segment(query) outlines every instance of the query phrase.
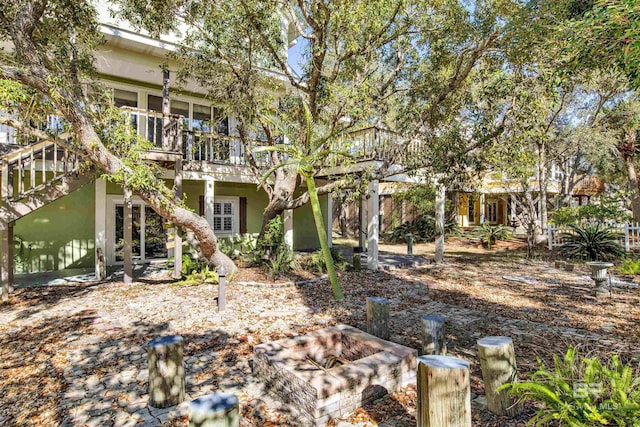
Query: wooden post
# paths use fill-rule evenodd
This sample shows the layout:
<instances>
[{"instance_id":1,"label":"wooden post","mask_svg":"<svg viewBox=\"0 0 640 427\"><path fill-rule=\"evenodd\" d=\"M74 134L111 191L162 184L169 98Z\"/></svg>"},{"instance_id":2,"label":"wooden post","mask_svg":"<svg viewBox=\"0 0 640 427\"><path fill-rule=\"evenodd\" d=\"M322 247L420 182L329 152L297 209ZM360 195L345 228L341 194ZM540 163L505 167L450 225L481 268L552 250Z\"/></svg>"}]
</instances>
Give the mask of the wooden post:
<instances>
[{"instance_id":1,"label":"wooden post","mask_svg":"<svg viewBox=\"0 0 640 427\"><path fill-rule=\"evenodd\" d=\"M548 237L547 235L548 241L548 249L551 251L553 248L553 235L552 228L550 224L547 224L547 231Z\"/></svg>"},{"instance_id":2,"label":"wooden post","mask_svg":"<svg viewBox=\"0 0 640 427\"><path fill-rule=\"evenodd\" d=\"M368 333L385 340L389 340L389 312L390 304L388 299L376 297L368 297L366 301L367 331Z\"/></svg>"},{"instance_id":3,"label":"wooden post","mask_svg":"<svg viewBox=\"0 0 640 427\"><path fill-rule=\"evenodd\" d=\"M378 270L379 265L378 254L379 230L379 182L374 180L374 181L369 182L367 192L368 197L367 204L367 219L368 223L367 234L367 268L371 270Z\"/></svg>"},{"instance_id":4,"label":"wooden post","mask_svg":"<svg viewBox=\"0 0 640 427\"><path fill-rule=\"evenodd\" d=\"M218 268L218 275L219 279L218 288L218 312L226 310L226 291L227 277L227 273L222 266Z\"/></svg>"},{"instance_id":5,"label":"wooden post","mask_svg":"<svg viewBox=\"0 0 640 427\"><path fill-rule=\"evenodd\" d=\"M162 137L161 146L164 151L172 151L171 144L171 139L168 130L170 123L170 99L169 90L170 78L170 74L168 69L163 69L163 81L162 104L162 124L163 128L161 133Z\"/></svg>"},{"instance_id":6,"label":"wooden post","mask_svg":"<svg viewBox=\"0 0 640 427\"><path fill-rule=\"evenodd\" d=\"M629 252L630 250L629 228L629 223L627 222L625 222L624 233L625 243L624 241L625 252Z\"/></svg>"},{"instance_id":7,"label":"wooden post","mask_svg":"<svg viewBox=\"0 0 640 427\"><path fill-rule=\"evenodd\" d=\"M124 190L123 217L123 228L124 240L123 257L124 259L123 274L124 272L123 281L126 284L132 283L133 279L133 268L132 237L132 192L125 187Z\"/></svg>"},{"instance_id":8,"label":"wooden post","mask_svg":"<svg viewBox=\"0 0 640 427\"><path fill-rule=\"evenodd\" d=\"M13 290L12 276L13 262L12 258L13 234L13 226L6 223L1 223L0 228L2 235L2 253L0 270L1 268L2 294L1 301L8 301L9 295Z\"/></svg>"},{"instance_id":9,"label":"wooden post","mask_svg":"<svg viewBox=\"0 0 640 427\"><path fill-rule=\"evenodd\" d=\"M2 160L1 181L0 185L2 190L0 190L3 200L7 201L13 198L13 190L9 180L9 164L6 158ZM21 154L19 154L19 159L21 158Z\"/></svg>"},{"instance_id":10,"label":"wooden post","mask_svg":"<svg viewBox=\"0 0 640 427\"><path fill-rule=\"evenodd\" d=\"M431 355L442 355L446 354L446 340L445 317L438 315L424 315L422 318L422 334L423 338L422 347L422 354Z\"/></svg>"},{"instance_id":11,"label":"wooden post","mask_svg":"<svg viewBox=\"0 0 640 427\"><path fill-rule=\"evenodd\" d=\"M509 395L507 390L498 391L497 389L504 384L515 382L517 378L516 359L512 340L510 337L498 336L491 336L480 339L477 343L488 409L495 414L513 416L517 415L520 411L520 407L515 404L515 400Z\"/></svg>"},{"instance_id":12,"label":"wooden post","mask_svg":"<svg viewBox=\"0 0 640 427\"><path fill-rule=\"evenodd\" d=\"M182 232L180 227L175 223L174 234L174 266L173 279L180 279L182 275ZM174 183L176 196L177 200L182 200L183 195L182 180L182 160L181 156L177 156L175 163L175 174Z\"/></svg>"},{"instance_id":13,"label":"wooden post","mask_svg":"<svg viewBox=\"0 0 640 427\"><path fill-rule=\"evenodd\" d=\"M445 236L445 210L446 188L443 184L437 183L436 186L435 220L436 235L434 260L436 264L440 264L444 262Z\"/></svg>"},{"instance_id":14,"label":"wooden post","mask_svg":"<svg viewBox=\"0 0 640 427\"><path fill-rule=\"evenodd\" d=\"M354 271L359 272L361 271L361 257L360 253L354 253L353 256L353 265Z\"/></svg>"},{"instance_id":15,"label":"wooden post","mask_svg":"<svg viewBox=\"0 0 640 427\"><path fill-rule=\"evenodd\" d=\"M228 393L216 392L216 393L200 397L194 400L189 403L189 427L238 427L240 419L239 412L239 403L238 399L234 394Z\"/></svg>"},{"instance_id":16,"label":"wooden post","mask_svg":"<svg viewBox=\"0 0 640 427\"><path fill-rule=\"evenodd\" d=\"M462 359L446 356L420 356L418 360L417 389L417 401L416 418L418 427L471 427L471 407L469 363Z\"/></svg>"},{"instance_id":17,"label":"wooden post","mask_svg":"<svg viewBox=\"0 0 640 427\"><path fill-rule=\"evenodd\" d=\"M177 405L185 400L185 372L183 363L184 351L184 339L178 335L172 335L154 339L148 343L149 391L149 405L155 408L164 408Z\"/></svg>"}]
</instances>

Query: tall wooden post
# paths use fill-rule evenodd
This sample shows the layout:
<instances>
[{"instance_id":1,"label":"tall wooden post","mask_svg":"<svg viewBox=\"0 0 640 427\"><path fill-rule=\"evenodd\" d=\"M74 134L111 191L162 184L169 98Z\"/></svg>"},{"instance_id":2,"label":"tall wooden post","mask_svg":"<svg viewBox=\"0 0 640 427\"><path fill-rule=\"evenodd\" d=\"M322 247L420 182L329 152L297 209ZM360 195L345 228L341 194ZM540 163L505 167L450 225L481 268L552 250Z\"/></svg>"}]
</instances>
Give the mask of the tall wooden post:
<instances>
[{"instance_id":1,"label":"tall wooden post","mask_svg":"<svg viewBox=\"0 0 640 427\"><path fill-rule=\"evenodd\" d=\"M132 221L132 191L125 187L124 192L123 221L124 246L123 250L124 266L124 273L123 282L126 284L132 283L133 279L133 269L132 236L132 230L133 226Z\"/></svg>"},{"instance_id":2,"label":"tall wooden post","mask_svg":"<svg viewBox=\"0 0 640 427\"><path fill-rule=\"evenodd\" d=\"M507 390L498 391L499 387L505 384L511 383L517 380L516 361L512 339L510 337L498 336L490 336L478 340L477 344L486 396L488 409L495 414L513 416L517 415L520 411L519 405L514 404L515 400L509 395Z\"/></svg>"},{"instance_id":3,"label":"tall wooden post","mask_svg":"<svg viewBox=\"0 0 640 427\"><path fill-rule=\"evenodd\" d=\"M462 359L446 356L420 356L418 360L417 389L417 401L416 418L418 427L471 427L472 423L471 416L471 405L469 363Z\"/></svg>"},{"instance_id":4,"label":"tall wooden post","mask_svg":"<svg viewBox=\"0 0 640 427\"><path fill-rule=\"evenodd\" d=\"M434 259L437 264L444 262L445 231L445 209L446 189L444 185L437 183L436 186L435 220L436 237L435 246L435 254Z\"/></svg>"},{"instance_id":5,"label":"tall wooden post","mask_svg":"<svg viewBox=\"0 0 640 427\"><path fill-rule=\"evenodd\" d=\"M1 223L0 228L2 235L2 256L0 270L1 268L2 294L2 301L6 301L9 299L9 295L13 290L13 225L8 223Z\"/></svg>"},{"instance_id":6,"label":"tall wooden post","mask_svg":"<svg viewBox=\"0 0 640 427\"><path fill-rule=\"evenodd\" d=\"M173 279L179 279L182 275L182 230L176 223L174 230L174 266ZM182 157L177 155L175 163L175 174L174 183L177 200L181 200L183 196L182 179Z\"/></svg>"}]
</instances>

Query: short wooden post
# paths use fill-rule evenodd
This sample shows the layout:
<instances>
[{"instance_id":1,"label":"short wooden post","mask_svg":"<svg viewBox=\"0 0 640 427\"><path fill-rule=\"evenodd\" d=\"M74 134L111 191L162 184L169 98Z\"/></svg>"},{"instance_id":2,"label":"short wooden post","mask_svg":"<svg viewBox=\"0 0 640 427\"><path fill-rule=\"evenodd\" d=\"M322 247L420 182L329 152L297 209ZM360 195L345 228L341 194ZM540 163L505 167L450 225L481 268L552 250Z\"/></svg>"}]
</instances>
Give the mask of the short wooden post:
<instances>
[{"instance_id":1,"label":"short wooden post","mask_svg":"<svg viewBox=\"0 0 640 427\"><path fill-rule=\"evenodd\" d=\"M445 317L438 315L424 315L422 318L422 334L423 338L422 345L422 354L429 355L442 355L446 354L446 340Z\"/></svg>"},{"instance_id":2,"label":"short wooden post","mask_svg":"<svg viewBox=\"0 0 640 427\"><path fill-rule=\"evenodd\" d=\"M238 427L240 418L239 415L239 403L238 399L234 394L217 392L216 393L200 397L190 402L189 407L189 427Z\"/></svg>"},{"instance_id":3,"label":"short wooden post","mask_svg":"<svg viewBox=\"0 0 640 427\"><path fill-rule=\"evenodd\" d=\"M509 395L508 390L497 391L500 386L517 381L517 374L515 353L512 338L503 336L491 336L480 339L477 343L488 409L495 414L513 416L517 415L520 411L519 405L515 404L515 399Z\"/></svg>"},{"instance_id":4,"label":"short wooden post","mask_svg":"<svg viewBox=\"0 0 640 427\"><path fill-rule=\"evenodd\" d=\"M469 363L462 359L446 356L420 356L418 360L417 387L417 404L416 415L418 427L471 427L471 405Z\"/></svg>"},{"instance_id":5,"label":"short wooden post","mask_svg":"<svg viewBox=\"0 0 640 427\"><path fill-rule=\"evenodd\" d=\"M359 272L361 271L361 256L359 252L353 254L353 263L354 271Z\"/></svg>"},{"instance_id":6,"label":"short wooden post","mask_svg":"<svg viewBox=\"0 0 640 427\"><path fill-rule=\"evenodd\" d=\"M368 333L385 340L389 340L389 313L390 303L388 299L377 297L368 297L366 301L367 329Z\"/></svg>"},{"instance_id":7,"label":"short wooden post","mask_svg":"<svg viewBox=\"0 0 640 427\"><path fill-rule=\"evenodd\" d=\"M179 334L157 338L149 342L148 347L149 385L149 405L156 408L164 408L177 405L185 400L185 372L183 363L184 351L184 340Z\"/></svg>"},{"instance_id":8,"label":"short wooden post","mask_svg":"<svg viewBox=\"0 0 640 427\"><path fill-rule=\"evenodd\" d=\"M218 311L224 311L226 308L226 291L227 277L227 273L222 266L218 268Z\"/></svg>"}]
</instances>

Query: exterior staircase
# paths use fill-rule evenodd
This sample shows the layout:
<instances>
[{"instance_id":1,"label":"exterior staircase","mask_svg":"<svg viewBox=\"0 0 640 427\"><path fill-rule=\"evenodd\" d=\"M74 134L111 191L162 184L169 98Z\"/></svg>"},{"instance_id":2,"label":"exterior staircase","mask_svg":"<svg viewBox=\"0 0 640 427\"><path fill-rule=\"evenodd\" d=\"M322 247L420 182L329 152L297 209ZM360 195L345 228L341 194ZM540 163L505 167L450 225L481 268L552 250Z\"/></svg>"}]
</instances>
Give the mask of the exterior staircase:
<instances>
[{"instance_id":1,"label":"exterior staircase","mask_svg":"<svg viewBox=\"0 0 640 427\"><path fill-rule=\"evenodd\" d=\"M81 173L79 156L54 142L49 140L23 147L2 157L0 221L0 228L4 229L9 224L74 191L91 182L92 177Z\"/></svg>"}]
</instances>

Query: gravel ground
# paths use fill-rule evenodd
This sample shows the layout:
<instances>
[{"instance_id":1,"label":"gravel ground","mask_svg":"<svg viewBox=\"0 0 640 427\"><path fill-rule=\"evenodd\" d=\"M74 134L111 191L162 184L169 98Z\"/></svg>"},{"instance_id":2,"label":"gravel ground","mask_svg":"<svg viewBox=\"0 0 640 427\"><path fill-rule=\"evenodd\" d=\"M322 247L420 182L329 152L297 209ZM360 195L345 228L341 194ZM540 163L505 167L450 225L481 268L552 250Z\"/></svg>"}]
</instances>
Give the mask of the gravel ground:
<instances>
[{"instance_id":1,"label":"gravel ground","mask_svg":"<svg viewBox=\"0 0 640 427\"><path fill-rule=\"evenodd\" d=\"M555 269L543 262L528 263L505 255L476 254L452 256L447 265L386 272L342 273L340 277L347 299L339 304L332 300L330 288L324 279L295 286L253 286L229 284L227 310L221 314L216 311L217 285L179 286L159 277L130 285L114 282L86 284L69 284L16 290L8 304L0 305L0 425L186 425L186 404L165 410L148 409L146 343L158 335L179 334L186 338L187 400L218 390L232 391L240 397L243 425L296 425L285 406L268 396L251 373L252 346L340 323L365 328L365 297L376 296L390 298L392 341L417 348L420 342L419 316L435 312L447 316L449 353L471 361L474 426L521 426L533 410L529 405L518 419L500 419L484 410L483 390L475 346L476 339L489 335L506 335L514 337L520 373L532 371L536 355L546 359L573 344L602 355L616 353L637 364L640 333L640 292L636 287L616 288L613 297L599 302L590 296L591 283L584 269L569 273ZM411 386L365 407L334 424L341 426L362 425L415 426L415 386ZM259 272L251 271L244 279L259 282Z\"/></svg>"}]
</instances>

